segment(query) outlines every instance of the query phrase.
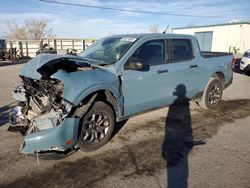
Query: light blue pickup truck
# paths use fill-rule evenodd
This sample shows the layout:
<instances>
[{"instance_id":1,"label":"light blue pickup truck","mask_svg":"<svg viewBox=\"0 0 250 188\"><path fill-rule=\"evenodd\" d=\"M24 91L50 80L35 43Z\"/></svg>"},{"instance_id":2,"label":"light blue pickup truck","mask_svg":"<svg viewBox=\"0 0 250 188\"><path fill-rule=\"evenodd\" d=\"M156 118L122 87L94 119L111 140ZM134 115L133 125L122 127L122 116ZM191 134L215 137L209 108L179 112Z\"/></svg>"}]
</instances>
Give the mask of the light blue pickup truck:
<instances>
[{"instance_id":1,"label":"light blue pickup truck","mask_svg":"<svg viewBox=\"0 0 250 188\"><path fill-rule=\"evenodd\" d=\"M177 100L176 90L181 84L182 88L182 95L191 100L197 101L202 108L210 109L216 107L221 100L223 89L232 84L233 74L231 68L232 54L217 52L201 52L196 38L188 35L164 34L135 34L131 35L120 35L104 38L94 43L85 51L78 56L44 54L36 57L23 66L19 73L23 83L13 90L13 97L19 101L17 106L12 109L10 120L10 129L19 129L25 136L20 148L20 152L30 154L56 151L66 153L77 148L85 152L96 150L108 142L112 135L116 123L125 120L134 115L169 105Z\"/></svg>"}]
</instances>

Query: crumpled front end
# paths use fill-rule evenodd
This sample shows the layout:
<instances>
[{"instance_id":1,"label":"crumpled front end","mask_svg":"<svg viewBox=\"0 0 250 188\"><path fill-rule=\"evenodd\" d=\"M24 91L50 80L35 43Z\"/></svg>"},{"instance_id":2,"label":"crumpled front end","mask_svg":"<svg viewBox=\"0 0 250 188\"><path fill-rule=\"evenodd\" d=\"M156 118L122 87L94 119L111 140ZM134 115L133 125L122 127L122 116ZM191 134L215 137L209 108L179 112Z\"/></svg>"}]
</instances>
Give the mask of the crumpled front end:
<instances>
[{"instance_id":1,"label":"crumpled front end","mask_svg":"<svg viewBox=\"0 0 250 188\"><path fill-rule=\"evenodd\" d=\"M63 91L64 87L62 82L56 79L42 80L35 80L30 78L22 77L23 82L13 90L13 98L19 101L17 106L14 107L10 115L10 126L9 130L18 130L25 136L20 148L20 152L28 154L35 153L55 151L63 152L72 147L77 143L77 134L79 119L75 118L69 118L68 116L73 106L63 98Z\"/></svg>"},{"instance_id":2,"label":"crumpled front end","mask_svg":"<svg viewBox=\"0 0 250 188\"><path fill-rule=\"evenodd\" d=\"M14 88L12 97L18 101L18 105L12 109L10 116L10 126L9 130L19 130L24 136L24 140L20 148L21 153L41 153L55 151L64 152L77 144L78 134L77 136L79 118L75 118L73 114L77 108L82 105L82 100L89 94L95 91L92 86L102 86L107 83L109 83L116 86L112 93L118 93L119 80L113 73L101 67L90 65L88 61L74 56L40 55L30 61L21 68L20 75L22 79L22 84Z\"/></svg>"}]
</instances>

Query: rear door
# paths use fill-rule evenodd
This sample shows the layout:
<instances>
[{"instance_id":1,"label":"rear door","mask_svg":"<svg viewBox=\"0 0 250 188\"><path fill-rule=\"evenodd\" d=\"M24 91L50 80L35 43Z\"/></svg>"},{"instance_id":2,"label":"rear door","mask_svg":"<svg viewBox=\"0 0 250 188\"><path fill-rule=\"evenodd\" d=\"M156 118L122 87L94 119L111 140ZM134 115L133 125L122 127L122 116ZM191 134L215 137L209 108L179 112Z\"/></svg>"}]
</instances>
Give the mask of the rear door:
<instances>
[{"instance_id":1,"label":"rear door","mask_svg":"<svg viewBox=\"0 0 250 188\"><path fill-rule=\"evenodd\" d=\"M192 97L198 93L200 89L200 86L203 74L203 65L197 61L194 54L194 50L192 45L192 41L189 39L172 39L171 46L171 50L172 54L171 61L168 68L169 72L171 72L173 76L172 78L172 82L173 90L177 90L178 86L182 86L182 88L185 87L185 97L191 98ZM176 98L176 97L173 92L173 94L171 100L173 103Z\"/></svg>"}]
</instances>

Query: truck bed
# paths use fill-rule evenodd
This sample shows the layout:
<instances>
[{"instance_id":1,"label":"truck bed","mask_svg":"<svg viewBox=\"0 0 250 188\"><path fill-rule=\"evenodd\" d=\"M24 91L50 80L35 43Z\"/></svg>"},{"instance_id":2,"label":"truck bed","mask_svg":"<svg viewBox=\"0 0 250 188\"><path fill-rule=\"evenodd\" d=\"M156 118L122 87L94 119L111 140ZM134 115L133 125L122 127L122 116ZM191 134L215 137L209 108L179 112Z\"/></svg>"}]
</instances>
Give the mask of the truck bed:
<instances>
[{"instance_id":1,"label":"truck bed","mask_svg":"<svg viewBox=\"0 0 250 188\"><path fill-rule=\"evenodd\" d=\"M221 52L215 52L201 51L201 55L205 58L209 58L222 56L233 55L231 53Z\"/></svg>"}]
</instances>

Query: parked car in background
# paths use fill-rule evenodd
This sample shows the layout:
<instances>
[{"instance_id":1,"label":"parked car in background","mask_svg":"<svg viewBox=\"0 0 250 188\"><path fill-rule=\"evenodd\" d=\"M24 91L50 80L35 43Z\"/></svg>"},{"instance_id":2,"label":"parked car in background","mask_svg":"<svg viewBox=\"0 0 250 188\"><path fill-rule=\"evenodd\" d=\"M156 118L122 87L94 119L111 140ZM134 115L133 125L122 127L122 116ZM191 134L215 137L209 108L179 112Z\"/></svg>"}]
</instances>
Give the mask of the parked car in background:
<instances>
[{"instance_id":1,"label":"parked car in background","mask_svg":"<svg viewBox=\"0 0 250 188\"><path fill-rule=\"evenodd\" d=\"M195 100L205 109L215 108L221 101L223 90L233 82L232 61L232 54L217 52L201 52L197 40L194 36L171 34L136 34L132 35L118 35L100 39L78 56L72 55L41 54L24 65L19 73L23 83L14 89L13 97L20 102L12 111L10 122L12 127L19 127L26 132L20 151L25 154L56 151L63 152L79 147L83 151L93 151L101 147L108 142L112 135L116 123L125 120L134 115L187 100Z\"/></svg>"},{"instance_id":2,"label":"parked car in background","mask_svg":"<svg viewBox=\"0 0 250 188\"><path fill-rule=\"evenodd\" d=\"M237 58L238 57L234 57L232 61L232 70L237 73L241 73L242 71L240 69L241 57Z\"/></svg>"},{"instance_id":3,"label":"parked car in background","mask_svg":"<svg viewBox=\"0 0 250 188\"><path fill-rule=\"evenodd\" d=\"M250 49L246 51L243 56L241 60L240 67L241 70L247 73L250 73Z\"/></svg>"}]
</instances>

